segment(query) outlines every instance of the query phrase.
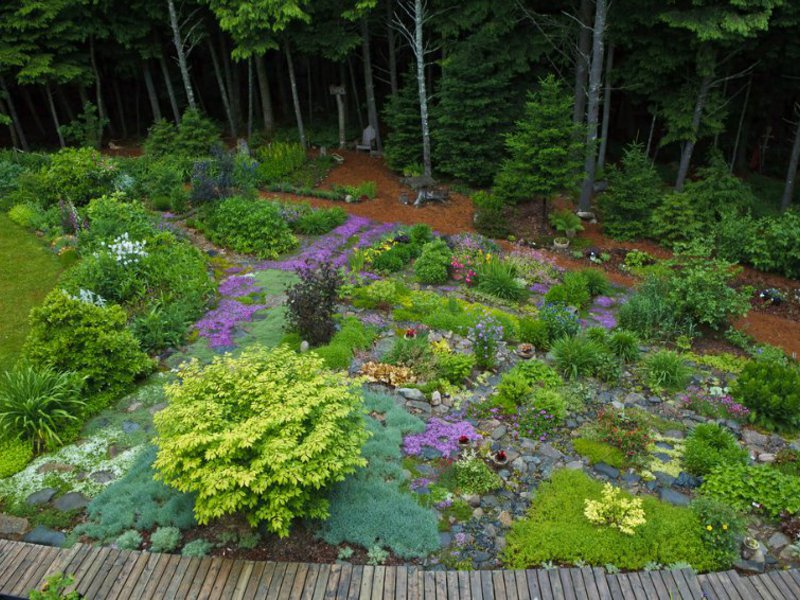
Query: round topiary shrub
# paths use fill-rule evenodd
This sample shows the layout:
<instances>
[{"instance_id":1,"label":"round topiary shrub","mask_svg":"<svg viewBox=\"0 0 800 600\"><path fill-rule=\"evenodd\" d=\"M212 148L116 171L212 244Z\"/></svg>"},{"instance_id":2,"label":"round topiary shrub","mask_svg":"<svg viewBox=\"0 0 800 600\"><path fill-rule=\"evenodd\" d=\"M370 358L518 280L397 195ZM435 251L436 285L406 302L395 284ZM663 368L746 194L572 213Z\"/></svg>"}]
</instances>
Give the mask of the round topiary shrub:
<instances>
[{"instance_id":1,"label":"round topiary shrub","mask_svg":"<svg viewBox=\"0 0 800 600\"><path fill-rule=\"evenodd\" d=\"M180 381L165 388L170 404L154 418L158 435L157 478L181 491L197 493L194 512L198 522L204 524L228 514L243 514L253 527L263 522L267 529L281 536L288 535L292 521L299 517L324 518L328 516L328 502L324 490L365 464L360 449L368 437L362 417L363 400L359 391L345 376L324 369L322 360L313 354L297 354L285 346L270 350L257 346L244 351L238 358L228 355L217 358L204 368L196 360L184 366L179 374Z\"/></svg>"},{"instance_id":2,"label":"round topiary shrub","mask_svg":"<svg viewBox=\"0 0 800 600\"><path fill-rule=\"evenodd\" d=\"M420 282L428 284L443 284L448 280L449 274L448 268L450 263L451 251L443 240L438 239L423 245L421 254L414 264L414 268L415 274Z\"/></svg>"}]
</instances>

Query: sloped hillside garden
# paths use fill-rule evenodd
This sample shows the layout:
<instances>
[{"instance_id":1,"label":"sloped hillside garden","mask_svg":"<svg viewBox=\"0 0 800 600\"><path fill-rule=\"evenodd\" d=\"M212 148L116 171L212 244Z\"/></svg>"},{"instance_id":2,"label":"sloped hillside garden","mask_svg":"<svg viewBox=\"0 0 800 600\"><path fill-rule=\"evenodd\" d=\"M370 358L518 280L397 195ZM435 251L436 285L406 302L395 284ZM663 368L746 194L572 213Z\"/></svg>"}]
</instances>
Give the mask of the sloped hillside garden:
<instances>
[{"instance_id":1,"label":"sloped hillside garden","mask_svg":"<svg viewBox=\"0 0 800 600\"><path fill-rule=\"evenodd\" d=\"M142 158L94 165L109 176L61 201L26 197L25 179L11 195L17 220L76 255L76 263L34 312L22 360L1 380L0 534L60 546L78 541L199 557L211 553L257 558L420 564L430 569L594 565L611 570L690 566L700 572L735 567L752 572L797 562L800 551L800 369L777 348L750 344L739 354L693 354L686 341L747 311L749 291L731 287L728 265L682 255L659 265L637 289L618 288L598 269L563 271L546 252L515 243L503 247L475 233L441 236L425 225L402 226L258 195L256 190L285 183L308 163L287 150L223 151L200 160L188 153L176 181L190 180L189 191L144 189L143 172L168 171L156 147ZM286 169L265 166L258 156L285 156ZM29 178L58 176L46 165L29 170ZM76 151L66 150L51 159L54 165Z\"/></svg>"}]
</instances>

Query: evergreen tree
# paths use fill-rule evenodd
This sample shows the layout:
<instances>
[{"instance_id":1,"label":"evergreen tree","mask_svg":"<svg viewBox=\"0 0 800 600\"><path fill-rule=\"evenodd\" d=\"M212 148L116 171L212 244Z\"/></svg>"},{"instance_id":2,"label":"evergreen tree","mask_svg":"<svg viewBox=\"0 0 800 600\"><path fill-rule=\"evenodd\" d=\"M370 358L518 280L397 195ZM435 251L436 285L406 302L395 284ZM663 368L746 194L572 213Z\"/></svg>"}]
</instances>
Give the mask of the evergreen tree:
<instances>
[{"instance_id":1,"label":"evergreen tree","mask_svg":"<svg viewBox=\"0 0 800 600\"><path fill-rule=\"evenodd\" d=\"M420 125L419 104L415 73L413 65L408 74L404 77L398 93L389 97L384 110L384 120L389 128L389 132L384 145L384 152L387 163L392 169L399 171L415 168L422 172L422 146L420 136Z\"/></svg>"},{"instance_id":2,"label":"evergreen tree","mask_svg":"<svg viewBox=\"0 0 800 600\"><path fill-rule=\"evenodd\" d=\"M572 97L562 87L552 74L540 80L540 88L528 98L523 119L516 124L515 131L506 137L506 145L511 157L504 161L495 181L496 193L507 201L514 202L535 197L547 198L558 191L573 188L580 179L581 156L580 127L572 122Z\"/></svg>"},{"instance_id":3,"label":"evergreen tree","mask_svg":"<svg viewBox=\"0 0 800 600\"><path fill-rule=\"evenodd\" d=\"M498 41L488 27L478 32L458 44L442 65L444 72L438 96L439 103L434 110L437 126L434 130L435 149L434 154L437 170L461 179L473 185L486 185L492 181L504 152L503 135L512 126L509 117L513 110L510 66L497 51Z\"/></svg>"}]
</instances>

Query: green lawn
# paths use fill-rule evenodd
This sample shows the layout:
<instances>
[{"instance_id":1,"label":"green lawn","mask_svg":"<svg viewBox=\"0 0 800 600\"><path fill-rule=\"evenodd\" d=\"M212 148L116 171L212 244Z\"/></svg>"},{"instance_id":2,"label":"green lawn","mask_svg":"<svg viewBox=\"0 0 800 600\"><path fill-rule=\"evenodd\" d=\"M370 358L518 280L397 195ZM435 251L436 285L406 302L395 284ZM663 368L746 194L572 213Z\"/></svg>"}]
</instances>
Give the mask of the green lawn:
<instances>
[{"instance_id":1,"label":"green lawn","mask_svg":"<svg viewBox=\"0 0 800 600\"><path fill-rule=\"evenodd\" d=\"M45 247L36 237L10 221L4 213L0 214L0 371L9 368L15 359L23 344L28 330L28 316L30 309L40 303L44 297L54 286L63 268L62 261Z\"/></svg>"}]
</instances>

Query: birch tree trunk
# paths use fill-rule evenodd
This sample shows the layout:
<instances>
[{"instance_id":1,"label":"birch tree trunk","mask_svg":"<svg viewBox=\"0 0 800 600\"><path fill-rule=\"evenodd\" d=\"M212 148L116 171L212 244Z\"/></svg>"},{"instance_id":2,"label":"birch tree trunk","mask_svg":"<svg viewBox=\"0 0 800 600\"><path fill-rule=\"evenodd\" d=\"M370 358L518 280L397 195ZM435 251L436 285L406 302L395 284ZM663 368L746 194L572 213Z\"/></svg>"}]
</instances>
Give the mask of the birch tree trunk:
<instances>
[{"instance_id":1,"label":"birch tree trunk","mask_svg":"<svg viewBox=\"0 0 800 600\"><path fill-rule=\"evenodd\" d=\"M268 136L271 136L274 131L274 115L270 89L265 60L264 55L255 57L256 73L260 92L262 112L262 116L264 124L264 128Z\"/></svg>"},{"instance_id":2,"label":"birch tree trunk","mask_svg":"<svg viewBox=\"0 0 800 600\"><path fill-rule=\"evenodd\" d=\"M382 145L374 87L373 71L371 60L370 41L368 24L366 18L362 16L361 21L362 49L367 106L369 123L375 131L375 138L377 151L382 153Z\"/></svg>"},{"instance_id":3,"label":"birch tree trunk","mask_svg":"<svg viewBox=\"0 0 800 600\"><path fill-rule=\"evenodd\" d=\"M173 35L173 42L175 46L178 59L179 67L189 106L192 109L197 109L195 97L190 78L183 42L181 38L180 26L178 22L177 13L175 7L174 0L167 0L168 7L170 18L170 23Z\"/></svg>"},{"instance_id":4,"label":"birch tree trunk","mask_svg":"<svg viewBox=\"0 0 800 600\"><path fill-rule=\"evenodd\" d=\"M29 147L26 136L22 127L22 124L16 109L14 101L7 86L4 78L0 76L0 88L4 93L6 102L8 106L9 114L12 120L12 126L16 131L21 148L25 151L29 151Z\"/></svg>"},{"instance_id":5,"label":"birch tree trunk","mask_svg":"<svg viewBox=\"0 0 800 600\"><path fill-rule=\"evenodd\" d=\"M589 87L588 92L586 154L584 167L585 173L579 204L579 210L585 212L590 211L597 164L596 155L596 145L598 134L598 126L600 91L602 79L604 44L604 37L606 21L607 0L596 0L596 6L592 38L592 57L589 75Z\"/></svg>"},{"instance_id":6,"label":"birch tree trunk","mask_svg":"<svg viewBox=\"0 0 800 600\"><path fill-rule=\"evenodd\" d=\"M387 16L387 33L388 51L389 69L391 93L396 95L399 89L398 82L397 65L395 32L392 25L393 15L393 0L386 0Z\"/></svg>"},{"instance_id":7,"label":"birch tree trunk","mask_svg":"<svg viewBox=\"0 0 800 600\"><path fill-rule=\"evenodd\" d=\"M610 76L613 66L614 48L613 44L610 44L607 53L605 71L605 87L604 91L600 149L597 162L597 169L601 171L604 167L606 157L610 117L611 99L612 89Z\"/></svg>"},{"instance_id":8,"label":"birch tree trunk","mask_svg":"<svg viewBox=\"0 0 800 600\"><path fill-rule=\"evenodd\" d=\"M708 95L712 84L712 75L708 74L703 77L697 96L692 119L692 135L690 139L686 140L682 150L680 163L675 185L675 191L682 191L687 177L695 145Z\"/></svg>"},{"instance_id":9,"label":"birch tree trunk","mask_svg":"<svg viewBox=\"0 0 800 600\"><path fill-rule=\"evenodd\" d=\"M181 115L170 73L166 59L162 51L160 55L159 60L169 99L174 118L176 124L180 121Z\"/></svg>"},{"instance_id":10,"label":"birch tree trunk","mask_svg":"<svg viewBox=\"0 0 800 600\"><path fill-rule=\"evenodd\" d=\"M102 124L106 116L106 110L103 99L102 90L102 83L99 70L97 65L94 41L94 37L90 37L90 60L95 79L95 87L98 115L99 123L98 140L102 140L103 132L103 126ZM111 124L109 118L109 127ZM113 130L111 135L114 135Z\"/></svg>"},{"instance_id":11,"label":"birch tree trunk","mask_svg":"<svg viewBox=\"0 0 800 600\"><path fill-rule=\"evenodd\" d=\"M150 65L148 59L143 62L143 70L144 80L154 119L155 122L159 121L163 118L159 103L158 98L152 76Z\"/></svg>"},{"instance_id":12,"label":"birch tree trunk","mask_svg":"<svg viewBox=\"0 0 800 600\"><path fill-rule=\"evenodd\" d=\"M731 155L730 166L730 171L732 174L737 161L739 146L741 139L741 135L743 130L743 126L749 103L750 92L752 85L752 72L748 80L748 81L742 108L739 119L733 148Z\"/></svg>"},{"instance_id":13,"label":"birch tree trunk","mask_svg":"<svg viewBox=\"0 0 800 600\"><path fill-rule=\"evenodd\" d=\"M302 112L300 102L295 73L291 50L288 40L284 41L284 49L287 62L287 66L289 74L292 97L300 142L303 148L307 148L307 144L303 122Z\"/></svg>"},{"instance_id":14,"label":"birch tree trunk","mask_svg":"<svg viewBox=\"0 0 800 600\"><path fill-rule=\"evenodd\" d=\"M795 183L798 167L798 162L800 158L800 120L798 120L788 168L786 177L784 190L781 202L781 210L787 210L792 202L794 193Z\"/></svg>"},{"instance_id":15,"label":"birch tree trunk","mask_svg":"<svg viewBox=\"0 0 800 600\"><path fill-rule=\"evenodd\" d=\"M591 50L592 30L590 23L592 17L591 0L581 0L579 18L581 28L579 33L578 44L576 51L576 62L574 92L574 102L573 123L579 124L584 122L586 109L587 77L589 66L589 54Z\"/></svg>"},{"instance_id":16,"label":"birch tree trunk","mask_svg":"<svg viewBox=\"0 0 800 600\"><path fill-rule=\"evenodd\" d=\"M57 134L61 149L66 147L65 141L60 129L60 125L52 91L50 85L46 83L45 87L46 97L50 109L51 115Z\"/></svg>"},{"instance_id":17,"label":"birch tree trunk","mask_svg":"<svg viewBox=\"0 0 800 600\"><path fill-rule=\"evenodd\" d=\"M425 73L425 59L423 33L423 26L424 18L422 0L414 0L414 53L416 58L418 91L420 106L420 113L423 147L423 168L425 176L432 177L431 144L431 139L429 125L428 103Z\"/></svg>"},{"instance_id":18,"label":"birch tree trunk","mask_svg":"<svg viewBox=\"0 0 800 600\"><path fill-rule=\"evenodd\" d=\"M248 59L248 69L247 73L248 77L248 107L247 130L247 138L248 142L252 136L254 115L254 85L253 62L252 57Z\"/></svg>"},{"instance_id":19,"label":"birch tree trunk","mask_svg":"<svg viewBox=\"0 0 800 600\"><path fill-rule=\"evenodd\" d=\"M220 93L221 99L228 123L230 133L235 137L237 132L228 95L217 55L213 44L210 38L207 38L207 44L212 61L213 68Z\"/></svg>"}]
</instances>

